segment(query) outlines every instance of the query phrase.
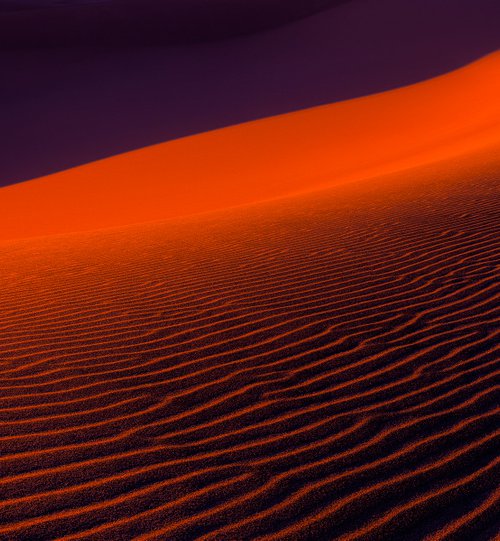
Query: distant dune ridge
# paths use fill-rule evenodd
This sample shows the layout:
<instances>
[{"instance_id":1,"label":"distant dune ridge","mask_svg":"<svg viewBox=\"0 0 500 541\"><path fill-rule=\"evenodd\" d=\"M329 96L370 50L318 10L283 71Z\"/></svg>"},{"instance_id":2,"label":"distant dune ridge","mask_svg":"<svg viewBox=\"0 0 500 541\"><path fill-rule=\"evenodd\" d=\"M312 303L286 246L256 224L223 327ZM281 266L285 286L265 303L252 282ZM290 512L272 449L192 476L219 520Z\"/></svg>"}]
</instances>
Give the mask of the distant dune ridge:
<instances>
[{"instance_id":1,"label":"distant dune ridge","mask_svg":"<svg viewBox=\"0 0 500 541\"><path fill-rule=\"evenodd\" d=\"M301 18L346 0L72 0L66 1L32 0L4 1L0 2L0 47L32 47L82 45L150 45L197 42L201 40L220 39L260 31Z\"/></svg>"},{"instance_id":2,"label":"distant dune ridge","mask_svg":"<svg viewBox=\"0 0 500 541\"><path fill-rule=\"evenodd\" d=\"M328 191L162 223L4 243L0 255L0 357L0 469L0 538L10 541L32 539L118 540L129 539L280 540L355 539L493 539L499 507L498 477L499 243L499 148L365 182L345 184Z\"/></svg>"}]
</instances>

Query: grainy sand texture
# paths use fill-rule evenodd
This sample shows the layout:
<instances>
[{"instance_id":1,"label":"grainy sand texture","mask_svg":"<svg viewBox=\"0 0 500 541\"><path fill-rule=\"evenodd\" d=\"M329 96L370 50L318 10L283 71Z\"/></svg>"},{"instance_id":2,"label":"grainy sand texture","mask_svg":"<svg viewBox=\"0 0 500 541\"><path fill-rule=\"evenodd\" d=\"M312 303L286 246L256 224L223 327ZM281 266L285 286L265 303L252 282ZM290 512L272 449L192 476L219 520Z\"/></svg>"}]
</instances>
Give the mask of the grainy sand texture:
<instances>
[{"instance_id":1,"label":"grainy sand texture","mask_svg":"<svg viewBox=\"0 0 500 541\"><path fill-rule=\"evenodd\" d=\"M96 82L95 77L68 80L67 87L45 87L47 64L40 64L41 86L27 85L0 105L22 104L23 115L11 114L24 130L38 109L57 120L44 126L48 143L41 137L36 150L14 139L8 168L21 178L28 169L41 172L23 183L1 173L0 206L0 541L94 540L315 541L494 541L500 530L499 396L500 324L500 51L490 50L437 75L325 103L305 85L303 107L263 108L232 123L212 110L182 137L169 137L140 146L148 124L137 125L138 139L122 128L127 94L111 94L122 105L99 121L113 134L99 159L79 160L94 153L70 155L71 168L46 167L37 159L46 152L64 162L69 155L54 142L85 128L63 116L68 107L86 105L78 114L100 117L92 99L80 101L73 89L86 93ZM316 3L315 15L286 13L266 31L251 29L195 42L126 49L142 61L168 52L186 59L184 46L243 57L230 43L252 51L257 39L269 40L341 13L364 13L373 0ZM80 25L82 13L94 14L106 4L71 2L62 6ZM131 68L129 80L159 94L171 109L175 102ZM113 52L94 51L102 67L113 68L122 44ZM137 2L108 2L113 17ZM18 21L38 20L32 4L19 13ZM282 57L306 60L297 40L294 53L281 49ZM11 59L36 54L18 49L9 41ZM0 24L10 18L15 3L0 11ZM344 69L362 69L346 53ZM335 35L337 53L348 47L341 35ZM60 54L59 45L40 54L47 59ZM204 86L195 86L189 99L204 95ZM221 101L231 102L232 90L225 87ZM142 109L132 100L129 109L131 117ZM196 71L200 66L186 61L183 69Z\"/></svg>"},{"instance_id":2,"label":"grainy sand texture","mask_svg":"<svg viewBox=\"0 0 500 541\"><path fill-rule=\"evenodd\" d=\"M499 163L490 152L458 163L443 163L311 195L169 222L3 243L1 257L1 470L0 539L12 540L43 539L425 539L493 539L498 503L498 367Z\"/></svg>"}]
</instances>

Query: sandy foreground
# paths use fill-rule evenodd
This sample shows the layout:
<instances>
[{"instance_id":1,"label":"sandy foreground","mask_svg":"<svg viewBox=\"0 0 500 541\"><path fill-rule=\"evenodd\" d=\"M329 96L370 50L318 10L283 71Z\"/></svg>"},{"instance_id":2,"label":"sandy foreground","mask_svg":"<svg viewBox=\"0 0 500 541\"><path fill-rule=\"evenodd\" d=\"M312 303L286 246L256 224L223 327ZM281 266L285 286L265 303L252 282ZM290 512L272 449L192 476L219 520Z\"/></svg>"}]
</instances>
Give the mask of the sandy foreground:
<instances>
[{"instance_id":1,"label":"sandy foreground","mask_svg":"<svg viewBox=\"0 0 500 541\"><path fill-rule=\"evenodd\" d=\"M498 152L489 152L322 192L203 216L105 231L4 242L1 257L1 471L0 538L7 539L208 539L410 539L434 535L433 539L488 538L498 506L498 267L499 261Z\"/></svg>"}]
</instances>

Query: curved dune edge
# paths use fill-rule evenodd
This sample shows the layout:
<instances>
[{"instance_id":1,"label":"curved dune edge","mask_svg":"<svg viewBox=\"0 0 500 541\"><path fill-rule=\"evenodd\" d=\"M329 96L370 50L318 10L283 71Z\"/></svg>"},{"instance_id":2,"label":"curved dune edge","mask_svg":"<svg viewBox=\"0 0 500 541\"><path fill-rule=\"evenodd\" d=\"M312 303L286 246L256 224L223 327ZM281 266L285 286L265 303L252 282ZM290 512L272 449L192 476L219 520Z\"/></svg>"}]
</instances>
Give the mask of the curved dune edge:
<instances>
[{"instance_id":1,"label":"curved dune edge","mask_svg":"<svg viewBox=\"0 0 500 541\"><path fill-rule=\"evenodd\" d=\"M15 1L0 4L0 44L1 48L17 48L92 45L130 46L183 44L209 40L225 39L281 26L333 7L344 0L252 0L235 2L231 0L141 0L135 1L125 0L81 2L41 2L21 2Z\"/></svg>"},{"instance_id":2,"label":"curved dune edge","mask_svg":"<svg viewBox=\"0 0 500 541\"><path fill-rule=\"evenodd\" d=\"M496 21L500 20L500 3L493 0L422 0L430 5L424 10L422 3L405 0L347 0L339 3L338 7L264 33L217 43L172 47L114 47L98 51L92 47L25 50L13 49L1 55L2 84L0 88L0 100L5 104L1 116L2 135L0 169L0 186L5 186L51 174L136 149L236 124L368 95L416 83L455 70L500 48L500 36ZM184 6L193 2L257 5L268 0L172 0ZM297 3L312 5L316 0L275 0L290 5ZM163 5L171 0L151 0ZM6 33L0 27L0 43Z\"/></svg>"},{"instance_id":3,"label":"curved dune edge","mask_svg":"<svg viewBox=\"0 0 500 541\"><path fill-rule=\"evenodd\" d=\"M467 160L452 160L336 189L194 218L57 237L17 240L0 252L0 472L0 538L5 539L121 540L126 539L281 539L486 539L496 523L499 495L498 321L499 205L499 155L487 151Z\"/></svg>"},{"instance_id":4,"label":"curved dune edge","mask_svg":"<svg viewBox=\"0 0 500 541\"><path fill-rule=\"evenodd\" d=\"M142 222L161 220L266 200L381 175L477 151L500 141L500 53L496 53L455 72L418 84L384 93L235 126L146 148L92 163L63 172L0 189L0 240L107 228Z\"/></svg>"}]
</instances>

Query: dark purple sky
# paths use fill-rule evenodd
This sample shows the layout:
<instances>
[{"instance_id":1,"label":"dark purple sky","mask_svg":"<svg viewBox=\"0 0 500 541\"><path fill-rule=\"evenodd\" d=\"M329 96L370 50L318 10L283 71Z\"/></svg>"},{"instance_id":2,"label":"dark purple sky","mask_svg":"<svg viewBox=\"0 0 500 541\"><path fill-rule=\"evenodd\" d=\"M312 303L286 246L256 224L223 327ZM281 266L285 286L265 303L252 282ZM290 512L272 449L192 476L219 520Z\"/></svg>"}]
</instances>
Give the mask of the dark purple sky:
<instances>
[{"instance_id":1,"label":"dark purple sky","mask_svg":"<svg viewBox=\"0 0 500 541\"><path fill-rule=\"evenodd\" d=\"M500 1L494 0L351 0L306 18L264 32L214 41L149 47L120 45L106 50L88 46L29 47L17 48L4 46L0 52L0 114L2 158L0 162L0 186L24 180L139 147L231 124L376 92L422 80L459 67L500 47Z\"/></svg>"}]
</instances>

